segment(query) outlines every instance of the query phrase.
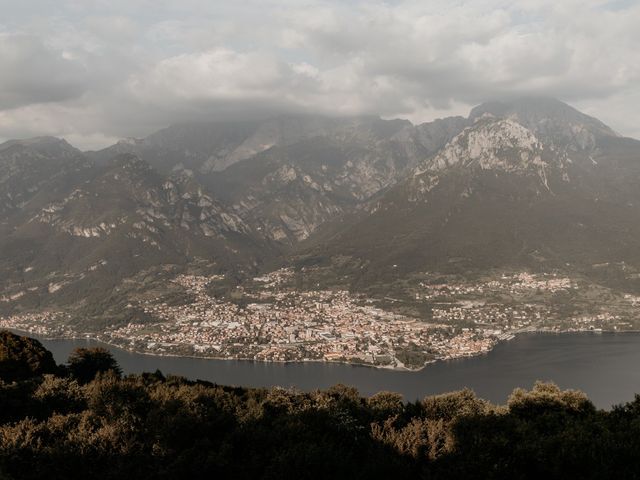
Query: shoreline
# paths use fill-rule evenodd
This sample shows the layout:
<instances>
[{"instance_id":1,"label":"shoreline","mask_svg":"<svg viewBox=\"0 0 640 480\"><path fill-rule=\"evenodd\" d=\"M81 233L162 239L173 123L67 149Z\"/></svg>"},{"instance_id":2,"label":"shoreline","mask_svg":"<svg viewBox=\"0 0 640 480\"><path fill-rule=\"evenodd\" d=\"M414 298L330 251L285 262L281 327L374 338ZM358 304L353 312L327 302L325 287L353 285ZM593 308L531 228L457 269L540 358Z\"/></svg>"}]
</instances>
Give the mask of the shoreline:
<instances>
[{"instance_id":1,"label":"shoreline","mask_svg":"<svg viewBox=\"0 0 640 480\"><path fill-rule=\"evenodd\" d=\"M411 369L404 367L395 367L343 361L329 361L321 359L285 360L259 360L247 358L235 358L208 356L184 355L169 353L158 353L143 351L127 348L121 345L106 341L102 338L90 336L48 336L12 327L4 329L26 335L34 335L41 339L51 341L62 340L76 340L80 341L84 340L96 342L133 354L164 358L179 358L222 361L235 362L246 362L266 364L277 364L281 365L288 364L318 363L346 365L402 372L417 372L423 369L430 364L440 361L445 361L449 359L439 359L428 362L422 367L418 369ZM481 355L489 352L480 352ZM462 358L468 358L472 356L467 356Z\"/></svg>"},{"instance_id":2,"label":"shoreline","mask_svg":"<svg viewBox=\"0 0 640 480\"><path fill-rule=\"evenodd\" d=\"M158 353L135 350L105 340L96 336L49 336L15 328L6 328L6 330L27 335L35 335L41 339L52 341L60 340L83 341L91 341L101 343L128 353L153 357L179 358L236 362L245 362L282 365L291 364L318 363L344 365L377 369L399 372L419 372L436 363L460 360L477 357L491 353L497 345L508 342L523 334L565 334L569 333L616 334L640 333L640 330L561 330L557 331L541 329L519 331L510 333L510 338L499 339L491 349L467 355L451 358L440 358L429 361L419 368L412 368L361 363L344 361L317 359L289 360L258 360L247 358L235 358L208 356L184 355L169 353Z\"/></svg>"}]
</instances>

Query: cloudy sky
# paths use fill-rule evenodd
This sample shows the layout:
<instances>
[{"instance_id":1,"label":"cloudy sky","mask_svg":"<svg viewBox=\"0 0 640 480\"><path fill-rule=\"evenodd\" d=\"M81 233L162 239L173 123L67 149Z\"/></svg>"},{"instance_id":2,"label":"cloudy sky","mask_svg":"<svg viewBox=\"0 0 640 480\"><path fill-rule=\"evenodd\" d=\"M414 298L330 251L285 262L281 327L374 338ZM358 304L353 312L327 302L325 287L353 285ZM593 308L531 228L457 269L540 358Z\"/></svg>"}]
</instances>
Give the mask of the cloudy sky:
<instances>
[{"instance_id":1,"label":"cloudy sky","mask_svg":"<svg viewBox=\"0 0 640 480\"><path fill-rule=\"evenodd\" d=\"M640 0L406 0L208 0L0 0L0 139L47 135L61 136L80 148L99 148L127 136L143 136L170 123L194 119L242 118L280 112L317 112L334 115L375 114L420 122L454 114L467 114L470 107L486 100L521 95L547 95L557 97L604 121L624 135L640 137Z\"/></svg>"}]
</instances>

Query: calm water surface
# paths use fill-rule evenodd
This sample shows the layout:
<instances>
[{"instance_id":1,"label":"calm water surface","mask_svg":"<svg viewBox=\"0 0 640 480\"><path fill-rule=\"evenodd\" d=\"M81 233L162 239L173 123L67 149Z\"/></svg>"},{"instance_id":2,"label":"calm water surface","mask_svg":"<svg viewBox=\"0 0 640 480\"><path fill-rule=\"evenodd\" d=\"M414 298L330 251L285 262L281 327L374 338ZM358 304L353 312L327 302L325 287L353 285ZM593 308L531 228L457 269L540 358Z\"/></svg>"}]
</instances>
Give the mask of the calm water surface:
<instances>
[{"instance_id":1,"label":"calm water surface","mask_svg":"<svg viewBox=\"0 0 640 480\"><path fill-rule=\"evenodd\" d=\"M584 390L598 407L605 407L632 400L635 392L640 393L640 333L578 333L574 334L524 334L511 341L501 343L491 352L483 356L435 363L418 372L402 372L338 364L316 363L299 363L285 364L227 360L213 360L142 355L104 345L111 350L126 374L160 369L165 374L170 373L227 385L296 387L302 390L325 388L338 383L356 386L362 395L370 395L381 390L388 390L402 393L407 400L414 400L429 395L470 387L481 397L493 402L504 403L512 390L518 386L530 388L536 380L552 380L563 388L574 388ZM81 346L97 346L99 342L83 340L48 340L40 338L59 363L64 363L72 349Z\"/></svg>"}]
</instances>

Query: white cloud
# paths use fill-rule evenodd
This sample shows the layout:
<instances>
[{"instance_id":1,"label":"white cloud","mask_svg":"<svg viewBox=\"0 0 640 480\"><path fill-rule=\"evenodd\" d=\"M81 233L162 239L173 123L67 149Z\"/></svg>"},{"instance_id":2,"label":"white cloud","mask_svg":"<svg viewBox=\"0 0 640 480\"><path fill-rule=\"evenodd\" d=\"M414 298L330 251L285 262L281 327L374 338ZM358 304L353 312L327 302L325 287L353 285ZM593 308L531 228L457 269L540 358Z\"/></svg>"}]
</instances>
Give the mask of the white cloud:
<instances>
[{"instance_id":1,"label":"white cloud","mask_svg":"<svg viewBox=\"0 0 640 480\"><path fill-rule=\"evenodd\" d=\"M286 87L288 77L292 72L288 66L269 54L262 54L255 52L241 53L225 48L217 48L208 51L192 54L185 54L165 59L161 61L148 70L132 76L129 80L128 85L136 97L152 103L173 98L179 101L226 100L252 101L277 95Z\"/></svg>"},{"instance_id":2,"label":"white cloud","mask_svg":"<svg viewBox=\"0 0 640 480\"><path fill-rule=\"evenodd\" d=\"M418 121L461 112L486 99L537 93L561 98L606 121L623 134L638 135L637 101L640 97L640 6L631 2L524 0L423 1L413 0L382 1L259 0L207 2L202 0L124 2L33 1L30 7L0 0L11 21L0 27L0 57L4 68L0 80L0 137L45 133L71 136L86 145L120 136L143 135L168 123L194 118L263 115L269 112L310 110L330 114L376 114L405 117Z\"/></svg>"},{"instance_id":3,"label":"white cloud","mask_svg":"<svg viewBox=\"0 0 640 480\"><path fill-rule=\"evenodd\" d=\"M125 16L91 16L85 19L85 24L88 30L98 37L108 42L115 42L119 43L132 41L138 33L138 26L135 21Z\"/></svg>"},{"instance_id":4,"label":"white cloud","mask_svg":"<svg viewBox=\"0 0 640 480\"><path fill-rule=\"evenodd\" d=\"M63 101L80 96L89 87L87 73L82 64L74 61L68 53L50 48L39 38L31 35L19 34L0 34L0 63L2 70L0 77L0 109L9 109L34 103Z\"/></svg>"}]
</instances>

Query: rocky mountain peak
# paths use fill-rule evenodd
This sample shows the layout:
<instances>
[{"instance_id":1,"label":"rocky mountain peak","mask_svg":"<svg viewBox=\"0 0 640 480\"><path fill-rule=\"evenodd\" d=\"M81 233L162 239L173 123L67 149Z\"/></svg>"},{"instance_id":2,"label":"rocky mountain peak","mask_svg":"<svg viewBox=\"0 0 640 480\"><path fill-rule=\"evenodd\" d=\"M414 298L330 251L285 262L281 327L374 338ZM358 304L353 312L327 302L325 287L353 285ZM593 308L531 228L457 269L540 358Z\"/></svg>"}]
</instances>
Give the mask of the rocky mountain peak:
<instances>
[{"instance_id":1,"label":"rocky mountain peak","mask_svg":"<svg viewBox=\"0 0 640 480\"><path fill-rule=\"evenodd\" d=\"M519 123L533 132L542 140L557 147L566 148L573 150L591 150L595 148L600 140L607 137L615 137L619 136L612 129L600 121L579 111L567 104L556 99L543 97L525 97L517 99L504 101L493 101L484 103L472 109L469 119L475 121L487 115L499 118L509 118Z\"/></svg>"},{"instance_id":2,"label":"rocky mountain peak","mask_svg":"<svg viewBox=\"0 0 640 480\"><path fill-rule=\"evenodd\" d=\"M77 156L82 153L70 144L65 139L49 136L41 136L27 139L11 140L0 144L0 152L7 152L11 150L15 151L20 150L28 150L38 154L46 156L65 157Z\"/></svg>"},{"instance_id":3,"label":"rocky mountain peak","mask_svg":"<svg viewBox=\"0 0 640 480\"><path fill-rule=\"evenodd\" d=\"M417 125L404 121L365 117L282 116L253 122L219 122L184 124L168 128L141 140L126 140L99 152L81 153L63 140L49 137L5 142L0 148L0 296L14 294L29 267L34 284L17 305L75 305L82 310L87 297L112 304L131 285L130 279L169 266L249 273L282 261L284 266L299 263L355 288L368 288L379 281L386 292L399 272L443 271L465 273L491 268L569 268L590 269L592 264L624 260L639 266L640 142L619 137L604 124L557 100L528 98L482 104L473 110L469 118L452 117Z\"/></svg>"},{"instance_id":4,"label":"rocky mountain peak","mask_svg":"<svg viewBox=\"0 0 640 480\"><path fill-rule=\"evenodd\" d=\"M415 175L419 175L427 171L438 172L457 167L476 167L484 170L493 169L498 169L506 171L520 171L534 165L542 164L541 155L543 148L542 144L533 132L514 120L507 118L496 119L483 116L472 126L467 128L455 137L437 154L416 168Z\"/></svg>"}]
</instances>

